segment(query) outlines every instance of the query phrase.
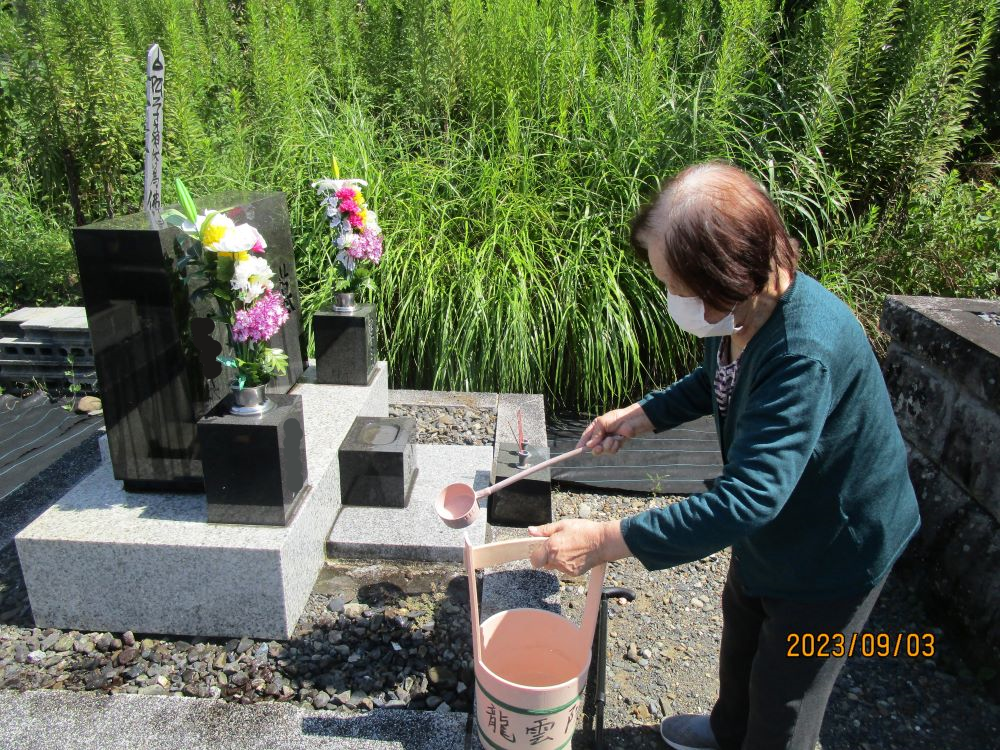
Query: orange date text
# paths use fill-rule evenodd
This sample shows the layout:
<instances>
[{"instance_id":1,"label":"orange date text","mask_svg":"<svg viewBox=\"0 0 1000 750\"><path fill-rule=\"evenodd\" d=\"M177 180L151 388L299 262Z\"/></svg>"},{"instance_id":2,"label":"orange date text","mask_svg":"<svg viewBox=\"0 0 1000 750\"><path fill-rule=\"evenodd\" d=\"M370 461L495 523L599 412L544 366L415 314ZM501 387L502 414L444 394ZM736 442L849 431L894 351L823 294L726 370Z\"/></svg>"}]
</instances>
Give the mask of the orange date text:
<instances>
[{"instance_id":1,"label":"orange date text","mask_svg":"<svg viewBox=\"0 0 1000 750\"><path fill-rule=\"evenodd\" d=\"M846 635L842 633L788 633L786 656L790 658L840 658L846 656L859 656L884 658L889 657L932 658L935 653L935 636L931 633L871 633L865 632Z\"/></svg>"}]
</instances>

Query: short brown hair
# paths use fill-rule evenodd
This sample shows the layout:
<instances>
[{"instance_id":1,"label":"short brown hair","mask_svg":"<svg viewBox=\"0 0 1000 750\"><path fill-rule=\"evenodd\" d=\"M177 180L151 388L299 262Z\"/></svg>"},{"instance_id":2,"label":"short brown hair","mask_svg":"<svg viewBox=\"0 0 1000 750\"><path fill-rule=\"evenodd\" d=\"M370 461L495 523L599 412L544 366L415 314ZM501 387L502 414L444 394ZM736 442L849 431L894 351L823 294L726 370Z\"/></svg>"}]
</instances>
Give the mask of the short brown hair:
<instances>
[{"instance_id":1,"label":"short brown hair","mask_svg":"<svg viewBox=\"0 0 1000 750\"><path fill-rule=\"evenodd\" d=\"M738 168L721 162L711 162L686 168L663 185L657 196L639 211L631 225L631 242L640 258L648 262L648 249L639 239L639 235L655 231L662 232L667 264L705 304L719 310L726 310L764 290L773 267L781 267L794 275L799 255L798 243L790 237L777 208L763 187Z\"/></svg>"}]
</instances>

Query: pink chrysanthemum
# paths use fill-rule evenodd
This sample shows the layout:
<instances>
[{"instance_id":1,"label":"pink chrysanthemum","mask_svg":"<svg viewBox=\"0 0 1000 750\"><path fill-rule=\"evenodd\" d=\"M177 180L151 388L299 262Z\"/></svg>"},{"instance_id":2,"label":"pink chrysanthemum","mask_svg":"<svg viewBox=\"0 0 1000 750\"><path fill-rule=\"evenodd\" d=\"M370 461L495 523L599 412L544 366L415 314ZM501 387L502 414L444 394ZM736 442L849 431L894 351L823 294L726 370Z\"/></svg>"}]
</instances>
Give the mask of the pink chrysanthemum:
<instances>
[{"instance_id":1,"label":"pink chrysanthemum","mask_svg":"<svg viewBox=\"0 0 1000 750\"><path fill-rule=\"evenodd\" d=\"M356 191L353 187L345 186L336 191L335 195L338 199L343 200L354 200L356 196Z\"/></svg>"},{"instance_id":2,"label":"pink chrysanthemum","mask_svg":"<svg viewBox=\"0 0 1000 750\"><path fill-rule=\"evenodd\" d=\"M361 209L353 198L342 200L339 207L341 212L352 214L358 213Z\"/></svg>"},{"instance_id":3,"label":"pink chrysanthemum","mask_svg":"<svg viewBox=\"0 0 1000 750\"><path fill-rule=\"evenodd\" d=\"M348 216L348 220L350 224L353 228L359 229L363 227L364 223L362 216L358 213L353 213Z\"/></svg>"},{"instance_id":4,"label":"pink chrysanthemum","mask_svg":"<svg viewBox=\"0 0 1000 750\"><path fill-rule=\"evenodd\" d=\"M370 229L366 229L364 232L356 236L349 252L351 256L357 259L366 259L378 265L381 258L383 250L382 235L374 232Z\"/></svg>"},{"instance_id":5,"label":"pink chrysanthemum","mask_svg":"<svg viewBox=\"0 0 1000 750\"><path fill-rule=\"evenodd\" d=\"M249 308L236 311L236 319L232 327L233 340L240 343L247 341L260 342L266 341L276 334L288 319L289 315L281 294L273 291L267 291Z\"/></svg>"}]
</instances>

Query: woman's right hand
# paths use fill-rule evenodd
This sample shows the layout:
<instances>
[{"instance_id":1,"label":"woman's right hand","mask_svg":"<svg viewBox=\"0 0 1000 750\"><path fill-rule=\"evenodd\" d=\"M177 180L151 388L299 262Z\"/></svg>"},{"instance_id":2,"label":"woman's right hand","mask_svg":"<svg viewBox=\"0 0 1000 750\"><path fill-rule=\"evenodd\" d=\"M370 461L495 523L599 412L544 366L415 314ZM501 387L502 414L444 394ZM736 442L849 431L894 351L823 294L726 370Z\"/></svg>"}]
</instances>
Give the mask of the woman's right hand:
<instances>
[{"instance_id":1,"label":"woman's right hand","mask_svg":"<svg viewBox=\"0 0 1000 750\"><path fill-rule=\"evenodd\" d=\"M598 417L586 428L576 446L592 448L592 453L596 455L606 452L610 454L616 453L624 441L616 436L631 438L653 430L653 425L637 403L625 408L610 411Z\"/></svg>"}]
</instances>

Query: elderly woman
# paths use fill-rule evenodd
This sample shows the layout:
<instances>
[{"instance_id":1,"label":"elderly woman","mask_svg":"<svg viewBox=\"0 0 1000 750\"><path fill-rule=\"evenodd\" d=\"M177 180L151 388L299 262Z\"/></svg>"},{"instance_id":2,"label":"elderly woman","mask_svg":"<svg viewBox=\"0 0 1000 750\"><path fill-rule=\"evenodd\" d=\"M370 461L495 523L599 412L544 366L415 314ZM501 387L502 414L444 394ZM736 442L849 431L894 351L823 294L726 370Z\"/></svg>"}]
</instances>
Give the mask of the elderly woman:
<instances>
[{"instance_id":1,"label":"elderly woman","mask_svg":"<svg viewBox=\"0 0 1000 750\"><path fill-rule=\"evenodd\" d=\"M710 489L670 505L606 524L572 518L529 530L548 539L534 554L532 564L577 575L598 563L634 556L651 571L680 565L732 546L731 562L722 597L723 626L719 664L719 695L710 716L679 715L663 719L660 730L668 746L682 750L814 750L830 693L853 635L864 626L889 570L919 526L917 503L908 475L906 453L879 368L864 331L847 306L815 280L796 269L798 253L765 189L736 168L715 163L691 167L674 177L633 223L633 243L667 289L668 312L680 328L705 339L703 364L670 387L646 395L639 403L601 415L588 426L578 444L613 454L621 439L664 430L708 414L714 415L725 468ZM807 633L828 644L823 657L793 658L795 639Z\"/></svg>"}]
</instances>

